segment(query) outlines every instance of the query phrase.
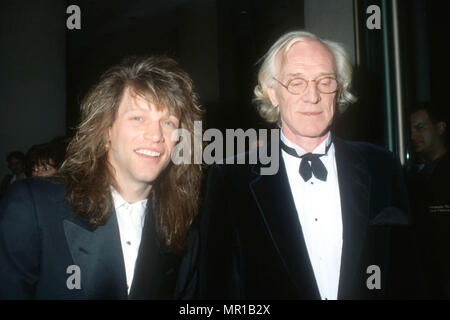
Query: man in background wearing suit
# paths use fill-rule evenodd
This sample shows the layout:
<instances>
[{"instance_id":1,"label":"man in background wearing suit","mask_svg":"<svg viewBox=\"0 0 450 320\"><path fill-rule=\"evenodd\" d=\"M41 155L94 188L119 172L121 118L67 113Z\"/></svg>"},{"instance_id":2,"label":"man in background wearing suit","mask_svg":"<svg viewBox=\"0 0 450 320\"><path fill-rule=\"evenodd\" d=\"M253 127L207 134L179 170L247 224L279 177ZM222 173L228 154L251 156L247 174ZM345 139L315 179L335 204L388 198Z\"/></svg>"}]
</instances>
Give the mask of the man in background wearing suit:
<instances>
[{"instance_id":1,"label":"man in background wearing suit","mask_svg":"<svg viewBox=\"0 0 450 320\"><path fill-rule=\"evenodd\" d=\"M165 57L130 58L108 70L83 101L81 107L81 123L68 147L66 159L56 179L33 178L19 182L12 186L0 205L0 298L21 299L162 299L189 297L191 288L187 282L186 271L192 262L181 257L187 243L195 242L195 236L188 236L188 230L196 214L201 174L199 165L175 165L170 161L175 142L172 135L178 127L193 132L194 120L200 120L201 113L191 79L172 59Z\"/></svg>"},{"instance_id":2,"label":"man in background wearing suit","mask_svg":"<svg viewBox=\"0 0 450 320\"><path fill-rule=\"evenodd\" d=\"M450 176L450 159L447 149L447 121L445 112L440 111L434 102L415 104L410 110L411 140L414 151L413 163L409 175L409 193L411 200L415 228L420 256L420 261L424 276L426 286L429 297L435 299L450 299L450 258L447 253L450 248L450 191L448 187Z\"/></svg>"},{"instance_id":3,"label":"man in background wearing suit","mask_svg":"<svg viewBox=\"0 0 450 320\"><path fill-rule=\"evenodd\" d=\"M262 164L216 165L210 169L203 208L200 238L201 248L200 269L200 298L272 299L381 299L395 297L410 297L408 285L414 287L415 278L405 279L412 265L399 265L395 248L404 249L396 243L395 229L405 230L409 222L408 200L399 162L392 154L379 147L366 143L347 142L333 135L329 130L338 111L342 111L356 99L349 91L351 79L351 66L343 48L337 43L321 39L307 32L297 31L283 35L267 52L259 72L255 93L260 115L269 122L278 124L281 129L278 153L280 161L278 172L272 175L261 175Z\"/></svg>"}]
</instances>

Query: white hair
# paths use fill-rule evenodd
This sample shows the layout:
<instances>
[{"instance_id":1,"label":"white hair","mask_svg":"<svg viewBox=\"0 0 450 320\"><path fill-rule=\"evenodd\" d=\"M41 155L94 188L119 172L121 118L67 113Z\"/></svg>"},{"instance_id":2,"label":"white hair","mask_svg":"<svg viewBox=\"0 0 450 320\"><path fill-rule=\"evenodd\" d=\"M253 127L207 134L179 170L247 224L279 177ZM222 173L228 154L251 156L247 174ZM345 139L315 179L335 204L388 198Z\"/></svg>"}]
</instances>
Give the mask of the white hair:
<instances>
[{"instance_id":1,"label":"white hair","mask_svg":"<svg viewBox=\"0 0 450 320\"><path fill-rule=\"evenodd\" d=\"M258 83L255 87L254 92L255 96L253 100L256 103L258 111L262 118L269 122L281 125L279 109L274 107L271 102L267 90L268 87L273 87L278 85L273 79L276 73L276 55L282 48L285 54L296 42L311 40L320 41L330 52L334 58L337 80L341 90L337 103L338 109L341 113L345 111L348 106L356 101L356 97L349 91L351 82L352 72L352 67L347 54L343 46L339 43L328 40L322 39L311 33L304 31L292 31L281 36L261 59L263 61L258 74Z\"/></svg>"}]
</instances>

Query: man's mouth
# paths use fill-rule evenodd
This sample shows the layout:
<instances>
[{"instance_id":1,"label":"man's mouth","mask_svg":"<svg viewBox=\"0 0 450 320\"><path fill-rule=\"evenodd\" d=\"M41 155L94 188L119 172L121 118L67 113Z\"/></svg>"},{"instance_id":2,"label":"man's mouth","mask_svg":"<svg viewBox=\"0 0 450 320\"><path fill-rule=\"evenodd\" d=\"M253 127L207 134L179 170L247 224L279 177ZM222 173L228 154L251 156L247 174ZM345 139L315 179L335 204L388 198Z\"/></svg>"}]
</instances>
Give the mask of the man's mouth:
<instances>
[{"instance_id":1,"label":"man's mouth","mask_svg":"<svg viewBox=\"0 0 450 320\"><path fill-rule=\"evenodd\" d=\"M321 114L323 112L301 112L302 115L309 116L316 116Z\"/></svg>"},{"instance_id":2,"label":"man's mouth","mask_svg":"<svg viewBox=\"0 0 450 320\"><path fill-rule=\"evenodd\" d=\"M136 153L151 157L159 157L161 154L161 152L153 151L155 150L143 149L136 149L135 151Z\"/></svg>"}]
</instances>

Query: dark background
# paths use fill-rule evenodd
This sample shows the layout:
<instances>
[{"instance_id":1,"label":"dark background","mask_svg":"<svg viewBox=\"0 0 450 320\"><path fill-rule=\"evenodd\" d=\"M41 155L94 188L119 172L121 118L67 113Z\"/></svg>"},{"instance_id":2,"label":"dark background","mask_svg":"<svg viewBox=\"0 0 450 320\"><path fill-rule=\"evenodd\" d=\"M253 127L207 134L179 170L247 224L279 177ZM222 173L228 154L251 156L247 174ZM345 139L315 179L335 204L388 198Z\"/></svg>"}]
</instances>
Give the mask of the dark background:
<instances>
[{"instance_id":1,"label":"dark background","mask_svg":"<svg viewBox=\"0 0 450 320\"><path fill-rule=\"evenodd\" d=\"M127 1L123 0L21 1L0 0L0 155L3 159L13 148L26 152L31 145L47 141L58 136L71 135L79 120L79 102L106 69L129 55L167 54L177 59L193 78L202 104L206 110L206 124L202 127L229 128L263 128L267 126L258 116L251 101L258 68L257 61L280 35L288 31L305 28L323 37L343 42L355 63L354 91L360 100L340 117L335 129L338 135L351 140L363 140L387 146L385 95L385 64L392 60L392 56L385 56L382 32L392 28L390 19L382 22L382 30L370 30L366 28L367 6L374 4L390 8L390 1L375 1L353 0L148 0ZM408 108L411 104L432 99L444 110L448 109L448 79L450 74L449 27L445 0L398 0L403 91L406 119ZM73 3L81 8L81 30L67 30L66 25L66 8ZM2 162L0 169L1 176L7 173L6 161ZM359 51L359 61L355 59L355 51ZM359 28L358 37L354 29Z\"/></svg>"},{"instance_id":2,"label":"dark background","mask_svg":"<svg viewBox=\"0 0 450 320\"><path fill-rule=\"evenodd\" d=\"M131 2L117 0L110 2L108 11L91 0L71 1L87 11L82 30L74 32L67 31L67 96L68 107L67 122L71 127L78 122L78 100L105 69L121 60L124 56L131 55L166 54L175 57L194 79L202 104L207 110L208 125L219 128L245 128L254 127L260 124L255 109L250 106L257 70L256 62L279 36L285 31L304 28L303 13L303 1L270 1L266 0L222 1L163 1Z\"/></svg>"}]
</instances>

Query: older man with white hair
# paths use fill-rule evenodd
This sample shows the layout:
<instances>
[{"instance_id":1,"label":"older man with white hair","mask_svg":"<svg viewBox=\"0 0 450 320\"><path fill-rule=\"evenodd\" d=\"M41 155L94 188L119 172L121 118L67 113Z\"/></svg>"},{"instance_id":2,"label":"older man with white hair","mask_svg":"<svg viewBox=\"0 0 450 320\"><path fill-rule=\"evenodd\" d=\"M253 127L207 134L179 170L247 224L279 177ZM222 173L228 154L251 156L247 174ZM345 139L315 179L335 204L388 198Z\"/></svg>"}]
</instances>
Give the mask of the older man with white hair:
<instances>
[{"instance_id":1,"label":"older man with white hair","mask_svg":"<svg viewBox=\"0 0 450 320\"><path fill-rule=\"evenodd\" d=\"M350 93L351 66L342 46L304 31L296 31L282 35L264 56L255 91L255 99L260 115L269 122L278 124L281 129L279 144L280 167L275 175L260 175L261 164L231 165L215 165L210 171L203 209L200 267L200 297L205 298L271 299L376 299L403 296L410 297L408 288L400 286L408 282L392 272L393 268L399 270L403 267L396 264L393 248L401 249L392 236L395 229L402 229L409 224L408 202L400 164L393 154L379 147L367 143L347 142L333 135L330 129L337 114L357 99Z\"/></svg>"}]
</instances>

